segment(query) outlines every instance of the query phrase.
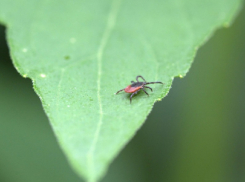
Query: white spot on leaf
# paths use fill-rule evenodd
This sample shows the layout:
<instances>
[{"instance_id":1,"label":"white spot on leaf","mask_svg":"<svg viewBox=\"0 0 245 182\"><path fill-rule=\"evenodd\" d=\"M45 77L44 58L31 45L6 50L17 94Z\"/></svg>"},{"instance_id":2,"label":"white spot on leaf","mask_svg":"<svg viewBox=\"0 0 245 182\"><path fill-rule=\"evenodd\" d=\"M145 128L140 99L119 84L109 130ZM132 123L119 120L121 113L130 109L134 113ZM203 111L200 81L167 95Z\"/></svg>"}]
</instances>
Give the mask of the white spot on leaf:
<instances>
[{"instance_id":1,"label":"white spot on leaf","mask_svg":"<svg viewBox=\"0 0 245 182\"><path fill-rule=\"evenodd\" d=\"M39 75L43 78L47 77L46 76L46 75L42 73L42 74Z\"/></svg>"},{"instance_id":2,"label":"white spot on leaf","mask_svg":"<svg viewBox=\"0 0 245 182\"><path fill-rule=\"evenodd\" d=\"M22 51L23 52L25 53L29 50L27 48L23 48Z\"/></svg>"},{"instance_id":3,"label":"white spot on leaf","mask_svg":"<svg viewBox=\"0 0 245 182\"><path fill-rule=\"evenodd\" d=\"M70 43L74 44L76 41L76 39L72 37L71 39L70 37Z\"/></svg>"}]
</instances>

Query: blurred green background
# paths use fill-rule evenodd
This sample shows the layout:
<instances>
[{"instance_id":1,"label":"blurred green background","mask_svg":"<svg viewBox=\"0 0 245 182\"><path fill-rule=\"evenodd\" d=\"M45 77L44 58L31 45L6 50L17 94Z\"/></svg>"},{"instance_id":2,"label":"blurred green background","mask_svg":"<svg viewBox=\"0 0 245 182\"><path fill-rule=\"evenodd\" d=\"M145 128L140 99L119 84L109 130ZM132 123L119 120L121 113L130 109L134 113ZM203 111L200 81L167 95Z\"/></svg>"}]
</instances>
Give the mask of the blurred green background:
<instances>
[{"instance_id":1,"label":"blurred green background","mask_svg":"<svg viewBox=\"0 0 245 182\"><path fill-rule=\"evenodd\" d=\"M160 102L156 103L146 122L138 133L113 162L102 182L245 182L245 60L245 10L243 10L231 27L218 30L214 35L198 52L190 71L184 79L176 78L168 96ZM5 29L1 25L0 30L0 182L82 182L71 169L56 141L40 102L33 90L31 81L20 76L14 68L9 57L9 52L5 39Z\"/></svg>"}]
</instances>

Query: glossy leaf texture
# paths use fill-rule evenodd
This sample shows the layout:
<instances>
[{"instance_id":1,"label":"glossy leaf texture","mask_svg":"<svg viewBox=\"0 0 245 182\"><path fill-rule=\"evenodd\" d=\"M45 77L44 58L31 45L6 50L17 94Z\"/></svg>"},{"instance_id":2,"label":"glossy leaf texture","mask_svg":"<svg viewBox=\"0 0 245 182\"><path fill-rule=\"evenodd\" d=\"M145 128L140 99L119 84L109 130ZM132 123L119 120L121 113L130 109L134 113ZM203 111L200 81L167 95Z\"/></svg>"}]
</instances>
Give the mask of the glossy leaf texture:
<instances>
[{"instance_id":1,"label":"glossy leaf texture","mask_svg":"<svg viewBox=\"0 0 245 182\"><path fill-rule=\"evenodd\" d=\"M218 27L228 26L239 10L242 2L238 0L217 0L213 1L205 0L152 0L92 0L88 1L74 0L67 1L61 0L0 0L0 20L7 28L7 38L14 64L17 70L25 77L32 79L35 91L39 96L60 145L76 172L88 181L96 181L103 176L112 160L133 136L143 123L150 112L155 102L162 99L169 91L174 77L184 77L189 69L199 46L205 42ZM123 93L115 95L116 91L126 87L138 75L142 75L148 81L163 81L164 85L157 84L152 85L153 93L149 90L149 98L143 91L135 96L130 105L129 94Z\"/></svg>"}]
</instances>

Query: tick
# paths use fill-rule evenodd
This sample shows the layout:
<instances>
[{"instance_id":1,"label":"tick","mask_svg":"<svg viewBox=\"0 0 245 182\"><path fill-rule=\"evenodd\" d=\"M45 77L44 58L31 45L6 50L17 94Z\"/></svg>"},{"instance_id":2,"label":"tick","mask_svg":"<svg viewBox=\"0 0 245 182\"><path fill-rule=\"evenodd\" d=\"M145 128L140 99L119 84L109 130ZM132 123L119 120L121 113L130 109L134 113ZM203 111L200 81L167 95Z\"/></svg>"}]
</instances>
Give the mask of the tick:
<instances>
[{"instance_id":1,"label":"tick","mask_svg":"<svg viewBox=\"0 0 245 182\"><path fill-rule=\"evenodd\" d=\"M138 82L131 81L132 84L123 89L119 90L116 94L117 94L122 91L125 91L127 93L132 93L130 97L130 103L131 103L133 95L137 94L140 90L143 90L148 96L150 95L146 92L145 88L147 88L151 90L152 91L153 91L151 87L145 86L145 85L158 83L163 84L162 82L146 82L146 80L140 75L136 77L136 81ZM139 82L138 78L139 79L140 78L145 82Z\"/></svg>"}]
</instances>

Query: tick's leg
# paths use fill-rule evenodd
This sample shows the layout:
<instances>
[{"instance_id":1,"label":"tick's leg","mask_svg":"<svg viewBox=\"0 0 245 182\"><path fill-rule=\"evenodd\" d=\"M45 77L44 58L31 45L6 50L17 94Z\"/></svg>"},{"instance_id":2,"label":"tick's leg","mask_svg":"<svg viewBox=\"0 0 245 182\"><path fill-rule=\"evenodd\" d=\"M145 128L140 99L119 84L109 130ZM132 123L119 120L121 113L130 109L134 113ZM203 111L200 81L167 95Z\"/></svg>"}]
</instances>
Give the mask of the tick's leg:
<instances>
[{"instance_id":1,"label":"tick's leg","mask_svg":"<svg viewBox=\"0 0 245 182\"><path fill-rule=\"evenodd\" d=\"M142 89L149 97L149 95L144 88L143 86Z\"/></svg>"},{"instance_id":2,"label":"tick's leg","mask_svg":"<svg viewBox=\"0 0 245 182\"><path fill-rule=\"evenodd\" d=\"M137 92L135 92L131 94L130 99L130 103L131 105L133 95L137 94Z\"/></svg>"},{"instance_id":3,"label":"tick's leg","mask_svg":"<svg viewBox=\"0 0 245 182\"><path fill-rule=\"evenodd\" d=\"M117 94L125 89L122 89L116 92L116 94Z\"/></svg>"},{"instance_id":4,"label":"tick's leg","mask_svg":"<svg viewBox=\"0 0 245 182\"><path fill-rule=\"evenodd\" d=\"M143 79L145 83L147 81L140 75L139 74L136 78L137 82L139 82L138 79L139 77Z\"/></svg>"},{"instance_id":5,"label":"tick's leg","mask_svg":"<svg viewBox=\"0 0 245 182\"><path fill-rule=\"evenodd\" d=\"M143 87L148 88L152 91L153 91L151 87L145 86Z\"/></svg>"},{"instance_id":6,"label":"tick's leg","mask_svg":"<svg viewBox=\"0 0 245 182\"><path fill-rule=\"evenodd\" d=\"M136 82L132 81L131 81L132 84Z\"/></svg>"},{"instance_id":7,"label":"tick's leg","mask_svg":"<svg viewBox=\"0 0 245 182\"><path fill-rule=\"evenodd\" d=\"M146 82L146 86L148 84L153 84L158 83L163 84L165 83L159 82Z\"/></svg>"},{"instance_id":8,"label":"tick's leg","mask_svg":"<svg viewBox=\"0 0 245 182\"><path fill-rule=\"evenodd\" d=\"M130 105L132 100L133 95L137 94L141 89L131 94L130 99Z\"/></svg>"}]
</instances>

